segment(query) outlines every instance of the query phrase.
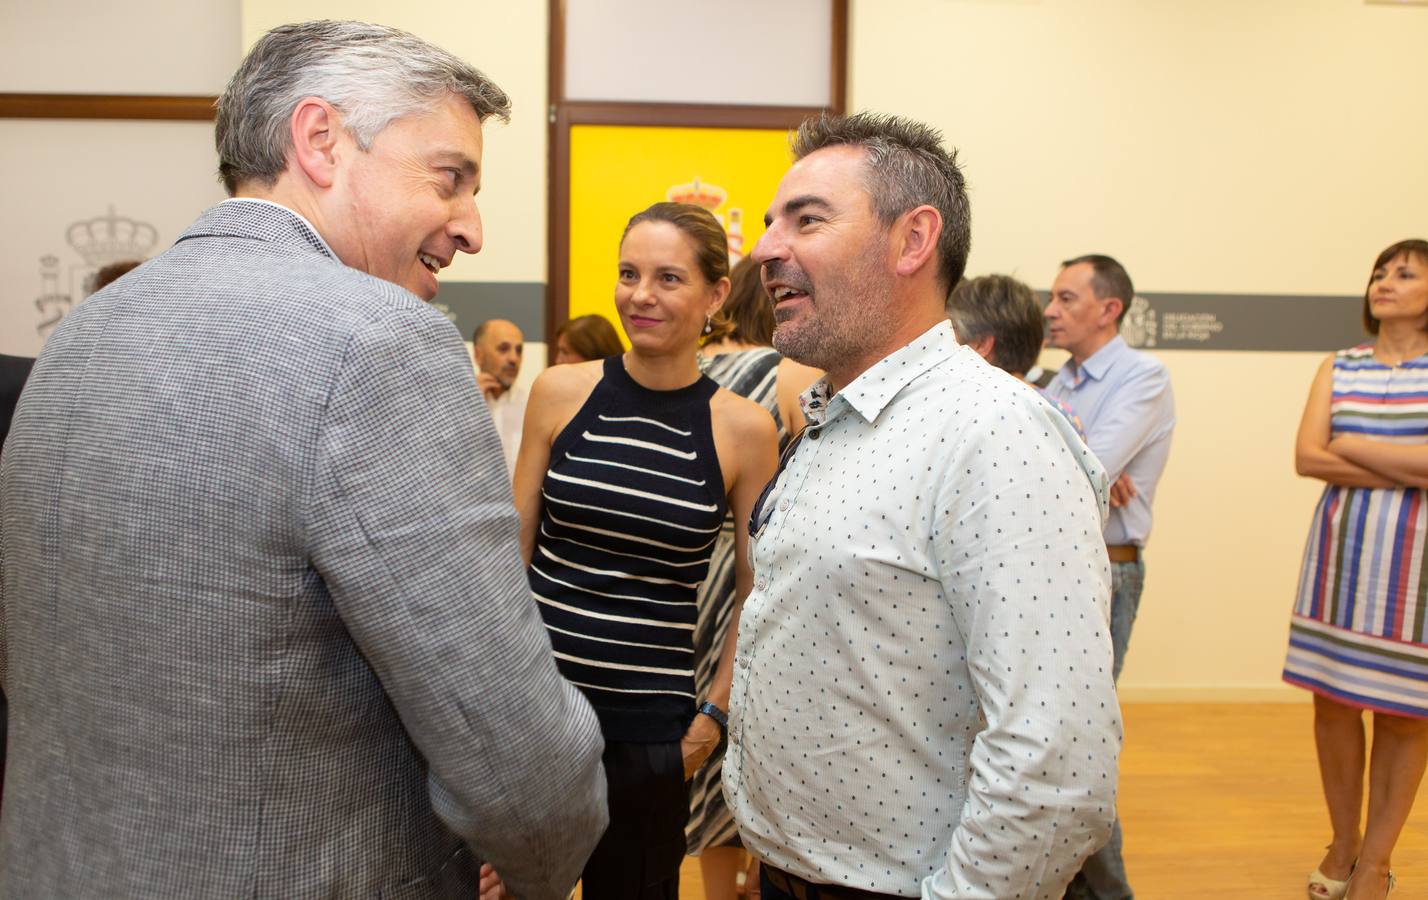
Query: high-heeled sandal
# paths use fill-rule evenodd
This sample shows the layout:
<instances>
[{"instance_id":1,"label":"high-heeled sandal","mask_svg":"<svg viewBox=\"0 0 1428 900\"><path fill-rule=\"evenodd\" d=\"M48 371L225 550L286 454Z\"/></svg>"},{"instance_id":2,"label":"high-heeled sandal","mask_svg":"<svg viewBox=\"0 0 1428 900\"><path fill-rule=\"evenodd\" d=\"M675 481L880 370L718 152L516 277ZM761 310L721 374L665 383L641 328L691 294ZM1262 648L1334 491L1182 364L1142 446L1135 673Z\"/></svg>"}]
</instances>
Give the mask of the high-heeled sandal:
<instances>
[{"instance_id":1,"label":"high-heeled sandal","mask_svg":"<svg viewBox=\"0 0 1428 900\"><path fill-rule=\"evenodd\" d=\"M1342 881L1329 878L1316 868L1308 877L1307 894L1308 900L1343 900L1347 892L1349 883L1348 878Z\"/></svg>"},{"instance_id":2,"label":"high-heeled sandal","mask_svg":"<svg viewBox=\"0 0 1428 900\"><path fill-rule=\"evenodd\" d=\"M1393 872L1391 870L1388 874L1388 885L1387 890L1384 896L1385 900L1393 894L1396 889L1396 878ZM1347 891L1348 881L1344 882L1345 888L1345 892ZM1350 879L1352 879L1352 874Z\"/></svg>"}]
</instances>

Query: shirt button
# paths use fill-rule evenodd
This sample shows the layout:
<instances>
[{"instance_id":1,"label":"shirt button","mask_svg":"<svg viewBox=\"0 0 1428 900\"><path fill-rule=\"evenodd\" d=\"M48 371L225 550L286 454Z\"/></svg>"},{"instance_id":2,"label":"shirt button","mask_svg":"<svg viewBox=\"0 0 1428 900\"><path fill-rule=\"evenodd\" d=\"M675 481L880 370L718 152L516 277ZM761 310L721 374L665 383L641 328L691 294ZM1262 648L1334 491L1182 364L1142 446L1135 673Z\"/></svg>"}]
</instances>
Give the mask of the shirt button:
<instances>
[{"instance_id":1,"label":"shirt button","mask_svg":"<svg viewBox=\"0 0 1428 900\"><path fill-rule=\"evenodd\" d=\"M781 499L778 504L778 510L786 512L789 508L790 504L787 499Z\"/></svg>"},{"instance_id":2,"label":"shirt button","mask_svg":"<svg viewBox=\"0 0 1428 900\"><path fill-rule=\"evenodd\" d=\"M818 440L821 431L817 428L809 428L807 434L808 438L811 440Z\"/></svg>"},{"instance_id":3,"label":"shirt button","mask_svg":"<svg viewBox=\"0 0 1428 900\"><path fill-rule=\"evenodd\" d=\"M749 666L749 662L747 657L738 657L736 660L738 667L742 669L747 670Z\"/></svg>"},{"instance_id":4,"label":"shirt button","mask_svg":"<svg viewBox=\"0 0 1428 900\"><path fill-rule=\"evenodd\" d=\"M755 584L755 588L760 591L764 591L766 588L766 581L762 576L756 580Z\"/></svg>"}]
</instances>

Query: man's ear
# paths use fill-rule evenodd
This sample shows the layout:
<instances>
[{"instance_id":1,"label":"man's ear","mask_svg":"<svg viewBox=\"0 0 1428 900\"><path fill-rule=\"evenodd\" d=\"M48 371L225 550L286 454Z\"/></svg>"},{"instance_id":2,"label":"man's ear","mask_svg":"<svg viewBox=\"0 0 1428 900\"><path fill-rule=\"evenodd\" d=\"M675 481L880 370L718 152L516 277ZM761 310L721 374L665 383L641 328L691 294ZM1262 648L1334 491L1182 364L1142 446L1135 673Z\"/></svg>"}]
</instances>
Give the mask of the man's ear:
<instances>
[{"instance_id":1,"label":"man's ear","mask_svg":"<svg viewBox=\"0 0 1428 900\"><path fill-rule=\"evenodd\" d=\"M910 277L920 271L935 255L943 225L940 213L931 205L922 205L904 214L900 219L898 234L900 243L896 265L896 274Z\"/></svg>"},{"instance_id":2,"label":"man's ear","mask_svg":"<svg viewBox=\"0 0 1428 900\"><path fill-rule=\"evenodd\" d=\"M991 361L996 339L994 335L989 335L975 341L968 342L967 345L977 352L983 358L989 362Z\"/></svg>"},{"instance_id":3,"label":"man's ear","mask_svg":"<svg viewBox=\"0 0 1428 900\"><path fill-rule=\"evenodd\" d=\"M331 187L335 179L339 140L342 133L341 115L330 103L318 97L307 97L300 101L294 109L290 121L292 144L292 161L310 181L322 188Z\"/></svg>"},{"instance_id":4,"label":"man's ear","mask_svg":"<svg viewBox=\"0 0 1428 900\"><path fill-rule=\"evenodd\" d=\"M1113 325L1117 323L1122 311L1125 307L1125 302L1119 298L1112 297L1107 299L1103 308L1103 316L1102 325Z\"/></svg>"}]
</instances>

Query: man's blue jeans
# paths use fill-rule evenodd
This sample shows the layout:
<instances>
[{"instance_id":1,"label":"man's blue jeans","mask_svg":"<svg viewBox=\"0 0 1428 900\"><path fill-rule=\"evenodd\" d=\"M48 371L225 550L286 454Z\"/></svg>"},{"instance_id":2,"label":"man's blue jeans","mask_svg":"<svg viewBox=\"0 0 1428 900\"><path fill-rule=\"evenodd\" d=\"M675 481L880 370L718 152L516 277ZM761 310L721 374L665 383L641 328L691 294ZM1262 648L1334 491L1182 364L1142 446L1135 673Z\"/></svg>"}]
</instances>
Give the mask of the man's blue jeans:
<instances>
[{"instance_id":1,"label":"man's blue jeans","mask_svg":"<svg viewBox=\"0 0 1428 900\"><path fill-rule=\"evenodd\" d=\"M1133 893L1129 885L1121 852L1122 836L1118 819L1107 844L1088 858L1069 886L1066 895L1067 900L1132 900ZM1112 598L1110 627L1113 649L1113 678L1119 679L1139 605L1144 582L1144 561L1112 563Z\"/></svg>"},{"instance_id":2,"label":"man's blue jeans","mask_svg":"<svg viewBox=\"0 0 1428 900\"><path fill-rule=\"evenodd\" d=\"M1112 596L1110 628L1113 646L1113 677L1117 682L1123 667L1133 627L1136 619L1144 583L1145 571L1144 561L1111 563L1112 575Z\"/></svg>"}]
</instances>

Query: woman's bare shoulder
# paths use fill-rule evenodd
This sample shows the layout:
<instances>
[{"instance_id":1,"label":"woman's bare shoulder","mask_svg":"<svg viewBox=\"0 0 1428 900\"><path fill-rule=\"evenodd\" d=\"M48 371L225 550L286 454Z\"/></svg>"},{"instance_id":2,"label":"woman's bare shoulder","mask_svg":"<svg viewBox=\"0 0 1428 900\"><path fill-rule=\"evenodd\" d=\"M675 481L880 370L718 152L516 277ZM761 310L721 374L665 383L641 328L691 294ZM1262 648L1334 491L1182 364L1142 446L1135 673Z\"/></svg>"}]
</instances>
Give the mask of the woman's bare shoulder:
<instances>
[{"instance_id":1,"label":"woman's bare shoulder","mask_svg":"<svg viewBox=\"0 0 1428 900\"><path fill-rule=\"evenodd\" d=\"M721 424L742 439L759 439L766 435L776 440L776 429L773 418L766 408L751 400L722 387L711 398L711 411L714 417L716 429Z\"/></svg>"},{"instance_id":2,"label":"woman's bare shoulder","mask_svg":"<svg viewBox=\"0 0 1428 900\"><path fill-rule=\"evenodd\" d=\"M532 384L527 410L528 427L533 425L538 433L546 434L550 439L571 420L592 394L603 375L602 360L552 366L540 373Z\"/></svg>"},{"instance_id":3,"label":"woman's bare shoulder","mask_svg":"<svg viewBox=\"0 0 1428 900\"><path fill-rule=\"evenodd\" d=\"M532 386L532 399L539 395L547 402L557 402L568 395L579 394L588 394L595 384L601 380L603 373L603 359L585 362L556 365L546 368L536 378Z\"/></svg>"}]
</instances>

